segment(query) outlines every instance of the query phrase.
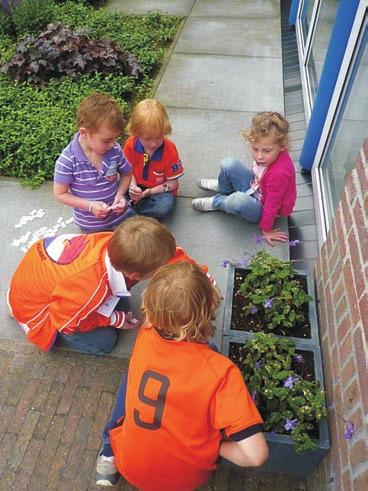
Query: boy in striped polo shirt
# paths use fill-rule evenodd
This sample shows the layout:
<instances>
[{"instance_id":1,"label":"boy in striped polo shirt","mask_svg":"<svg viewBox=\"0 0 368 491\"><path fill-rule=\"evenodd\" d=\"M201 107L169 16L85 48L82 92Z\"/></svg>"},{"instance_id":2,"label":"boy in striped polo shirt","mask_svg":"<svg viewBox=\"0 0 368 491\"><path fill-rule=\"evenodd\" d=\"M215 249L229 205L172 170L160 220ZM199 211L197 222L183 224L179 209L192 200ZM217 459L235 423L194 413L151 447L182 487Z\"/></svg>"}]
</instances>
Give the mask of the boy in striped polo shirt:
<instances>
[{"instance_id":1,"label":"boy in striped polo shirt","mask_svg":"<svg viewBox=\"0 0 368 491\"><path fill-rule=\"evenodd\" d=\"M135 214L124 197L131 181L131 166L115 139L122 133L124 126L124 121L121 109L115 100L104 94L94 93L84 99L79 106L77 112L77 123L78 131L72 140L62 152L55 165L54 182L54 195L57 200L74 208L74 220L83 232L95 232L112 230L127 218Z\"/></svg>"}]
</instances>

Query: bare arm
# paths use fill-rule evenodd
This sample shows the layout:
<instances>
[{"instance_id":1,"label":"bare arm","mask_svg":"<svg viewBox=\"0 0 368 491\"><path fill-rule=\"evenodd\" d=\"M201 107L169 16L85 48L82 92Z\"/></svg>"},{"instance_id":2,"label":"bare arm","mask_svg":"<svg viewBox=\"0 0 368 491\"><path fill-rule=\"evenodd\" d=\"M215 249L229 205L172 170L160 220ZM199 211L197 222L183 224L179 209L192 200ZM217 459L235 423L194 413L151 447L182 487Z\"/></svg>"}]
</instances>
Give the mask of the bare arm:
<instances>
[{"instance_id":1,"label":"bare arm","mask_svg":"<svg viewBox=\"0 0 368 491\"><path fill-rule=\"evenodd\" d=\"M108 207L105 203L97 201L92 201L81 198L76 196L69 192L69 185L54 182L54 196L56 199L58 201L74 208L79 208L84 210L89 211L95 216L101 218L105 217L108 212Z\"/></svg>"},{"instance_id":2,"label":"bare arm","mask_svg":"<svg viewBox=\"0 0 368 491\"><path fill-rule=\"evenodd\" d=\"M268 459L268 448L263 432L259 432L238 442L230 441L225 441L221 443L219 452L220 456L242 467L259 467Z\"/></svg>"}]
</instances>

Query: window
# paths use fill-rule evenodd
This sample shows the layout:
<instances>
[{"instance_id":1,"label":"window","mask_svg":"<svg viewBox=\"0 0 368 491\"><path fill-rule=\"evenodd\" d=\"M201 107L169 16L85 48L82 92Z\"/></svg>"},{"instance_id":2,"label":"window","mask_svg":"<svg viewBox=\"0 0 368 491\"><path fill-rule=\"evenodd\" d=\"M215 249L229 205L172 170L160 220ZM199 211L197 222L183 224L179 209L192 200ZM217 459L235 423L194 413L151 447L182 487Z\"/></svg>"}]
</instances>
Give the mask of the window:
<instances>
[{"instance_id":1,"label":"window","mask_svg":"<svg viewBox=\"0 0 368 491\"><path fill-rule=\"evenodd\" d=\"M368 38L367 19L365 19L346 78L345 84L335 116L326 149L322 157L320 169L323 191L323 199L327 222L331 222L345 183L345 179L348 172L355 167L358 154L364 140L368 135L368 99L367 95L368 79Z\"/></svg>"}]
</instances>

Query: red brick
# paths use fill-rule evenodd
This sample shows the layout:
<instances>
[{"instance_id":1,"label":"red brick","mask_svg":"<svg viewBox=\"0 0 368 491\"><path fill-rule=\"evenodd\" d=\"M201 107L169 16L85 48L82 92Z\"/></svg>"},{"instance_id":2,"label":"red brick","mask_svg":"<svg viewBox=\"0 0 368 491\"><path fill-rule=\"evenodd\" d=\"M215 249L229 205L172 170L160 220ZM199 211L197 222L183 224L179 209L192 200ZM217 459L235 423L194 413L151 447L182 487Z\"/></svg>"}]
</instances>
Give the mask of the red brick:
<instances>
[{"instance_id":1,"label":"red brick","mask_svg":"<svg viewBox=\"0 0 368 491\"><path fill-rule=\"evenodd\" d=\"M326 247L325 251L326 255L327 262L329 265L329 260L333 251L334 245L334 238L332 234L332 230L330 229L327 235L326 242L325 241Z\"/></svg>"},{"instance_id":2,"label":"red brick","mask_svg":"<svg viewBox=\"0 0 368 491\"><path fill-rule=\"evenodd\" d=\"M327 283L325 290L324 304L321 303L321 310L325 309L324 315L327 329L329 334L329 341L332 346L335 342L336 336L335 337L334 312L334 308L330 289L330 285L331 284Z\"/></svg>"},{"instance_id":3,"label":"red brick","mask_svg":"<svg viewBox=\"0 0 368 491\"><path fill-rule=\"evenodd\" d=\"M340 257L343 259L345 258L346 254L345 236L344 231L342 225L342 216L341 207L340 205L335 213L335 221L337 233L338 245L340 253Z\"/></svg>"},{"instance_id":4,"label":"red brick","mask_svg":"<svg viewBox=\"0 0 368 491\"><path fill-rule=\"evenodd\" d=\"M338 303L335 311L336 323L339 323L346 315L348 311L347 308L347 303L344 295L339 303ZM335 331L335 324L333 327Z\"/></svg>"},{"instance_id":5,"label":"red brick","mask_svg":"<svg viewBox=\"0 0 368 491\"><path fill-rule=\"evenodd\" d=\"M342 283L343 278L343 274L342 270L341 261L340 263L337 267L332 275L331 280L332 289L333 291L334 303L339 300L343 292L344 288L343 281ZM336 291L339 290L341 291Z\"/></svg>"},{"instance_id":6,"label":"red brick","mask_svg":"<svg viewBox=\"0 0 368 491\"><path fill-rule=\"evenodd\" d=\"M334 248L329 260L330 270L333 271L339 264L340 257L339 252L339 250L337 244L335 240L335 235L333 235L333 238L335 243Z\"/></svg>"},{"instance_id":7,"label":"red brick","mask_svg":"<svg viewBox=\"0 0 368 491\"><path fill-rule=\"evenodd\" d=\"M366 338L366 342L368 342L368 295L364 294L362 298L360 299L359 303L359 307L360 317L362 321L364 333Z\"/></svg>"},{"instance_id":8,"label":"red brick","mask_svg":"<svg viewBox=\"0 0 368 491\"><path fill-rule=\"evenodd\" d=\"M356 491L362 491L367 489L368 477L368 470L366 469L364 470L362 470L362 471L354 480L353 490Z\"/></svg>"},{"instance_id":9,"label":"red brick","mask_svg":"<svg viewBox=\"0 0 368 491\"><path fill-rule=\"evenodd\" d=\"M361 408L358 408L349 418L352 422L354 425L356 435L357 434L361 432L363 430L365 433L365 425L363 412Z\"/></svg>"},{"instance_id":10,"label":"red brick","mask_svg":"<svg viewBox=\"0 0 368 491\"><path fill-rule=\"evenodd\" d=\"M365 440L364 439L360 439L359 441L354 442L354 443L351 449L350 458L351 464L353 468L356 468L359 464L363 463L368 462L367 448L367 444Z\"/></svg>"},{"instance_id":11,"label":"red brick","mask_svg":"<svg viewBox=\"0 0 368 491\"><path fill-rule=\"evenodd\" d=\"M343 473L342 478L342 491L351 491L352 489L352 480L349 468Z\"/></svg>"},{"instance_id":12,"label":"red brick","mask_svg":"<svg viewBox=\"0 0 368 491\"><path fill-rule=\"evenodd\" d=\"M352 341L350 333L349 333L344 340L340 342L340 348L339 352L340 358L340 367L342 367L345 363L348 358L352 353Z\"/></svg>"},{"instance_id":13,"label":"red brick","mask_svg":"<svg viewBox=\"0 0 368 491\"><path fill-rule=\"evenodd\" d=\"M345 188L341 196L341 200L340 204L346 231L347 235L348 234L351 228L353 223L352 218L352 211L350 210L349 195L347 197L347 192Z\"/></svg>"},{"instance_id":14,"label":"red brick","mask_svg":"<svg viewBox=\"0 0 368 491\"><path fill-rule=\"evenodd\" d=\"M363 158L367 163L368 157L368 138L366 138L363 143L362 150L363 154Z\"/></svg>"},{"instance_id":15,"label":"red brick","mask_svg":"<svg viewBox=\"0 0 368 491\"><path fill-rule=\"evenodd\" d=\"M352 271L350 259L347 259L345 263L343 268L344 272L345 283L345 287L347 294L353 325L355 325L359 322L360 316L357 296L356 293Z\"/></svg>"},{"instance_id":16,"label":"red brick","mask_svg":"<svg viewBox=\"0 0 368 491\"><path fill-rule=\"evenodd\" d=\"M348 199L348 203L352 203L356 197L357 193L356 187L354 182L352 172L349 172L345 179L345 186L346 192Z\"/></svg>"},{"instance_id":17,"label":"red brick","mask_svg":"<svg viewBox=\"0 0 368 491\"><path fill-rule=\"evenodd\" d=\"M364 266L361 259L359 252L359 247L356 235L353 228L349 235L348 240L350 252L351 260L353 268L354 283L357 293L359 299L364 290L366 282L363 276L363 270Z\"/></svg>"},{"instance_id":18,"label":"red brick","mask_svg":"<svg viewBox=\"0 0 368 491\"><path fill-rule=\"evenodd\" d=\"M368 389L367 391L368 383L368 378L366 366L366 361L365 344L363 341L363 335L362 329L358 328L354 333L353 340L355 356L356 356L357 362L358 375L359 383L363 399L362 398L362 403L365 410L368 414Z\"/></svg>"},{"instance_id":19,"label":"red brick","mask_svg":"<svg viewBox=\"0 0 368 491\"><path fill-rule=\"evenodd\" d=\"M368 253L368 235L366 222L367 218L367 209L364 217L364 210L359 199L355 204L353 209L354 215L354 219L359 238L360 248L364 263L367 259Z\"/></svg>"},{"instance_id":20,"label":"red brick","mask_svg":"<svg viewBox=\"0 0 368 491\"><path fill-rule=\"evenodd\" d=\"M357 371L357 368L353 356L351 356L351 357L341 371L341 380L342 384L344 387L348 386L351 381L354 377Z\"/></svg>"},{"instance_id":21,"label":"red brick","mask_svg":"<svg viewBox=\"0 0 368 491\"><path fill-rule=\"evenodd\" d=\"M358 403L361 401L362 396L356 379L349 386L347 389L346 387L343 395L344 397L344 406L348 409L349 409L353 407Z\"/></svg>"},{"instance_id":22,"label":"red brick","mask_svg":"<svg viewBox=\"0 0 368 491\"><path fill-rule=\"evenodd\" d=\"M338 350L336 345L335 344L331 351L331 359L332 373L335 374L336 372L336 367L339 367L340 365L339 361Z\"/></svg>"},{"instance_id":23,"label":"red brick","mask_svg":"<svg viewBox=\"0 0 368 491\"><path fill-rule=\"evenodd\" d=\"M353 326L352 327L351 321L349 315L346 315L340 322L338 325L337 330L337 336L340 340L344 339L345 336L347 332L351 330Z\"/></svg>"}]
</instances>

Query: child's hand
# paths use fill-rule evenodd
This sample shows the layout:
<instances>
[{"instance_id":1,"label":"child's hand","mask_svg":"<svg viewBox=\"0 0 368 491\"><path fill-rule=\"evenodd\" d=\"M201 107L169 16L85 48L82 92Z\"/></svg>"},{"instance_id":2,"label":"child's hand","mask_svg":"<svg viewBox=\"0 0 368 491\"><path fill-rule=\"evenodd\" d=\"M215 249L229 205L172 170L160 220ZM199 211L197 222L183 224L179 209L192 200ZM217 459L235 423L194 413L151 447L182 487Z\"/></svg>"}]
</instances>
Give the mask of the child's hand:
<instances>
[{"instance_id":1,"label":"child's hand","mask_svg":"<svg viewBox=\"0 0 368 491\"><path fill-rule=\"evenodd\" d=\"M134 329L140 326L140 321L133 316L132 312L125 312L116 310L112 314L110 318L110 326L117 329L128 330Z\"/></svg>"},{"instance_id":2,"label":"child's hand","mask_svg":"<svg viewBox=\"0 0 368 491\"><path fill-rule=\"evenodd\" d=\"M268 232L263 231L263 237L269 245L273 246L273 241L287 242L288 240L288 235L278 229L274 229Z\"/></svg>"},{"instance_id":3,"label":"child's hand","mask_svg":"<svg viewBox=\"0 0 368 491\"><path fill-rule=\"evenodd\" d=\"M121 213L127 209L128 205L128 204L125 198L123 197L118 197L120 198L115 198L115 199L111 207L112 211L116 213Z\"/></svg>"},{"instance_id":4,"label":"child's hand","mask_svg":"<svg viewBox=\"0 0 368 491\"><path fill-rule=\"evenodd\" d=\"M94 201L92 205L90 210L95 217L100 218L105 218L108 214L110 212L110 208L106 203L102 202Z\"/></svg>"},{"instance_id":5,"label":"child's hand","mask_svg":"<svg viewBox=\"0 0 368 491\"><path fill-rule=\"evenodd\" d=\"M141 188L135 185L131 185L129 189L129 195L134 204L140 201L143 197L143 192Z\"/></svg>"}]
</instances>

